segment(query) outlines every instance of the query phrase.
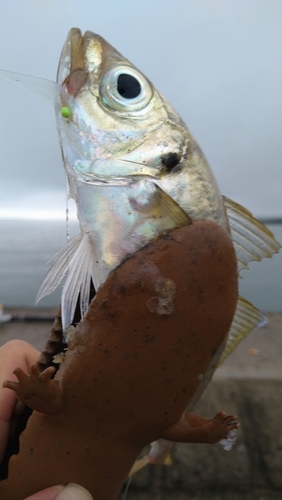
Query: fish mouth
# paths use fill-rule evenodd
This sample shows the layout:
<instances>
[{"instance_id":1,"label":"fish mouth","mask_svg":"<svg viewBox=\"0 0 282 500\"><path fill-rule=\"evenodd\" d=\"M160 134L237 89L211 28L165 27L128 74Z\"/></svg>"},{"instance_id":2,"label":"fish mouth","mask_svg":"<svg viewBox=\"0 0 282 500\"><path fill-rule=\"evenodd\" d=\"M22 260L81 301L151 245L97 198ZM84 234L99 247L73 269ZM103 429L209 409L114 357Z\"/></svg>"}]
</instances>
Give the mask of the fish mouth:
<instances>
[{"instance_id":1,"label":"fish mouth","mask_svg":"<svg viewBox=\"0 0 282 500\"><path fill-rule=\"evenodd\" d=\"M85 41L85 36L82 36L81 30L77 28L72 28L70 31L68 36L70 44L70 72L79 71L85 71L84 57L85 49L84 51Z\"/></svg>"},{"instance_id":2,"label":"fish mouth","mask_svg":"<svg viewBox=\"0 0 282 500\"><path fill-rule=\"evenodd\" d=\"M69 94L76 95L84 85L87 79L90 68L89 67L90 64L98 66L101 62L102 58L102 37L93 33L90 31L86 31L84 36L79 28L72 28L69 32L61 53L57 74L57 82L61 84L65 83Z\"/></svg>"},{"instance_id":3,"label":"fish mouth","mask_svg":"<svg viewBox=\"0 0 282 500\"><path fill-rule=\"evenodd\" d=\"M57 82L62 85L65 83L68 93L74 96L80 91L87 81L89 73L94 73L98 74L103 68L114 61L125 59L109 44L101 36L90 31L86 31L83 36L80 28L72 28L69 32L62 50L57 73Z\"/></svg>"},{"instance_id":4,"label":"fish mouth","mask_svg":"<svg viewBox=\"0 0 282 500\"><path fill-rule=\"evenodd\" d=\"M86 83L88 75L88 71L85 62L85 48L87 44L87 37L82 35L81 30L77 28L72 28L69 32L61 54L57 75L57 83L65 84L69 95L76 95Z\"/></svg>"}]
</instances>

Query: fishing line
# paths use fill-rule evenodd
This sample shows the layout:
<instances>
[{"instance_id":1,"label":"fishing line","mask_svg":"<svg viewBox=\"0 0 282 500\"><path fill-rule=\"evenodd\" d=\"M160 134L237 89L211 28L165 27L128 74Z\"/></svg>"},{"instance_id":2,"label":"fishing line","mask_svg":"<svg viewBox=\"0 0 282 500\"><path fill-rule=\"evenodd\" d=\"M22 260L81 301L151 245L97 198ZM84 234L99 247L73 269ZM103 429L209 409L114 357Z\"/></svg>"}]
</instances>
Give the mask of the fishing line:
<instances>
[{"instance_id":1,"label":"fishing line","mask_svg":"<svg viewBox=\"0 0 282 500\"><path fill-rule=\"evenodd\" d=\"M126 488L124 493L123 498L122 500L126 500L126 498L131 481L132 477L133 476L130 476L127 481Z\"/></svg>"},{"instance_id":2,"label":"fishing line","mask_svg":"<svg viewBox=\"0 0 282 500\"><path fill-rule=\"evenodd\" d=\"M65 186L66 192L65 190L66 198L66 243L68 247L70 240L70 232L69 213L69 205L70 193L70 189L68 179L66 175L65 177ZM70 263L69 254L67 251L66 273L66 277L68 275L69 271L69 261ZM62 285L61 285L62 287L64 286Z\"/></svg>"},{"instance_id":3,"label":"fishing line","mask_svg":"<svg viewBox=\"0 0 282 500\"><path fill-rule=\"evenodd\" d=\"M69 218L69 205L70 193L70 189L68 179L66 175L65 177L66 195L66 242L69 243L70 239L70 235Z\"/></svg>"}]
</instances>

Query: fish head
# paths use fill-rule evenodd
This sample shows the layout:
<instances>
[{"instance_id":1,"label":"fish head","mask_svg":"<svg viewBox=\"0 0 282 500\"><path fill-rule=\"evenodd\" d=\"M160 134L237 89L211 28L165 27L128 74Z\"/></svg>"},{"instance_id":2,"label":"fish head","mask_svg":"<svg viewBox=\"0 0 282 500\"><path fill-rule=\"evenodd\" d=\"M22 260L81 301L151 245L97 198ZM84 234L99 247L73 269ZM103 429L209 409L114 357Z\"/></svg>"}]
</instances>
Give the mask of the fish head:
<instances>
[{"instance_id":1,"label":"fish head","mask_svg":"<svg viewBox=\"0 0 282 500\"><path fill-rule=\"evenodd\" d=\"M59 64L57 79L61 89L57 106L57 114L63 154L68 175L89 182L117 182L118 178L128 183L140 176L147 176L153 179L160 177L167 165L176 165L181 161L185 148L185 140L182 131L184 125L181 119L146 77L102 37L89 31L83 35L79 29L73 28L69 33L63 48ZM67 116L62 116L62 110L67 110Z\"/></svg>"}]
</instances>

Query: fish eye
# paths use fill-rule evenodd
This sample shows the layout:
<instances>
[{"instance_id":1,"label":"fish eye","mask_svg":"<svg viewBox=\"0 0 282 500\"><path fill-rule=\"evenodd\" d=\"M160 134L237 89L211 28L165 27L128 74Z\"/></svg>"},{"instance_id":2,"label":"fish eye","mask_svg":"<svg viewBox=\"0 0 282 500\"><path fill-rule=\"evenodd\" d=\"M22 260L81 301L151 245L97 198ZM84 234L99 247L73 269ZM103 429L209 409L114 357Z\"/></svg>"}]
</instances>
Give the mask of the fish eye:
<instances>
[{"instance_id":1,"label":"fish eye","mask_svg":"<svg viewBox=\"0 0 282 500\"><path fill-rule=\"evenodd\" d=\"M133 76L129 74L123 73L122 73L118 76L117 81L117 90L120 95L121 96L127 99L130 99L135 98L139 96L141 92L141 86L139 81Z\"/></svg>"},{"instance_id":2,"label":"fish eye","mask_svg":"<svg viewBox=\"0 0 282 500\"><path fill-rule=\"evenodd\" d=\"M125 111L134 112L139 111L145 108L151 100L153 93L150 83L146 80L144 76L135 69L125 65L122 66L112 67L102 77L100 85L100 95L104 104L116 111Z\"/></svg>"}]
</instances>

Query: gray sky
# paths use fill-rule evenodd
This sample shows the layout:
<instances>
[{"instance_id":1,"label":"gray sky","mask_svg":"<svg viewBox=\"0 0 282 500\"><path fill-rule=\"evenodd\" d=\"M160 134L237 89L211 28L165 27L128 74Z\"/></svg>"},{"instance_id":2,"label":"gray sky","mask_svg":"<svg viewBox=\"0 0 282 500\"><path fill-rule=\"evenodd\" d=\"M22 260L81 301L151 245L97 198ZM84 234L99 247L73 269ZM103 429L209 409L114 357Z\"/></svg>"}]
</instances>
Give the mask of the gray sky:
<instances>
[{"instance_id":1,"label":"gray sky","mask_svg":"<svg viewBox=\"0 0 282 500\"><path fill-rule=\"evenodd\" d=\"M75 0L0 0L0 68L54 80L61 49L69 29L75 27L99 33L144 72L178 111L201 146L214 172L223 194L244 205L257 216L282 216L282 33L282 0ZM17 216L21 213L27 216L65 216L65 184L52 107L38 97L8 81L0 78L0 151L1 155L0 216Z\"/></svg>"}]
</instances>

